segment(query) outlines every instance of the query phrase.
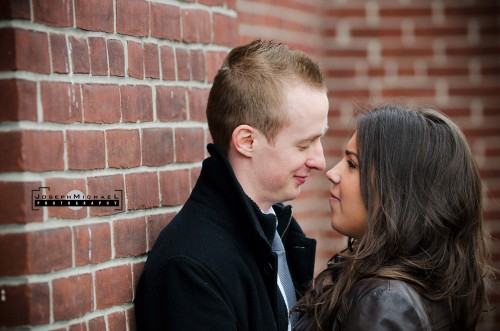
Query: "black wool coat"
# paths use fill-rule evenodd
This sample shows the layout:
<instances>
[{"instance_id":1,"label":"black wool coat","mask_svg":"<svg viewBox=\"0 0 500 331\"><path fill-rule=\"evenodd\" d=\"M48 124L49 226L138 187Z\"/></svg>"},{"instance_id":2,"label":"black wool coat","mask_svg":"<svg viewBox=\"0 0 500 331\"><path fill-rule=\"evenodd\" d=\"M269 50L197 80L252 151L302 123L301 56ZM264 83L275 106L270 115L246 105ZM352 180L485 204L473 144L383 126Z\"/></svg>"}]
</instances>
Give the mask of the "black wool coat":
<instances>
[{"instance_id":1,"label":"black wool coat","mask_svg":"<svg viewBox=\"0 0 500 331\"><path fill-rule=\"evenodd\" d=\"M287 311L277 285L277 255L271 251L271 244L276 228L275 216L262 214L256 205L246 196L238 182L226 157L215 145L211 144L207 146L211 156L204 160L199 178L189 198L181 210L160 234L148 257L136 290L135 309L137 330L164 330L187 331L209 330L218 331L234 330L243 331L287 331ZM308 287L313 276L316 240L306 238L300 227L291 214L291 207L276 203L274 207L278 220L278 231L282 237L287 254L287 261L298 296Z\"/></svg>"}]
</instances>

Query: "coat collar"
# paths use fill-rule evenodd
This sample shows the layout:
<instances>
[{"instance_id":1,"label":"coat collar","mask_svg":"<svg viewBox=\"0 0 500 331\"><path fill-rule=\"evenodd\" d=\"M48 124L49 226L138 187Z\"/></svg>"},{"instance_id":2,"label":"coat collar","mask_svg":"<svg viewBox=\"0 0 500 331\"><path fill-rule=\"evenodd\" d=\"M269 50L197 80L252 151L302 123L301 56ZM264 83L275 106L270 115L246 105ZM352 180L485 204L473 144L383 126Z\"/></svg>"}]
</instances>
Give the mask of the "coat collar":
<instances>
[{"instance_id":1,"label":"coat collar","mask_svg":"<svg viewBox=\"0 0 500 331\"><path fill-rule=\"evenodd\" d=\"M239 212L246 220L259 237L271 245L276 229L275 215L263 214L256 203L247 196L236 177L225 153L216 144L210 144L206 147L211 156L204 160L202 170L200 174L200 180L207 182L207 186L212 187L216 190L216 194L222 195L229 205ZM274 204L273 208L278 219L278 231L282 237L288 228L292 218L291 206L285 206L282 204Z\"/></svg>"}]
</instances>

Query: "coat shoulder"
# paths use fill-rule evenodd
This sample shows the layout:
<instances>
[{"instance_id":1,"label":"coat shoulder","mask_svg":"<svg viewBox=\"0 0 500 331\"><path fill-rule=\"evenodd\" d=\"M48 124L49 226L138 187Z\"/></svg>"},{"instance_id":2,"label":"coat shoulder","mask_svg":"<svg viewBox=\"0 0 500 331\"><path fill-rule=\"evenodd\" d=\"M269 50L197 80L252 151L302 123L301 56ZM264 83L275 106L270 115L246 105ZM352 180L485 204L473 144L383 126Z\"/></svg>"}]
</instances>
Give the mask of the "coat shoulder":
<instances>
[{"instance_id":1,"label":"coat shoulder","mask_svg":"<svg viewBox=\"0 0 500 331\"><path fill-rule=\"evenodd\" d=\"M350 308L346 321L349 330L362 330L367 327L373 330L387 330L384 326L391 325L395 329L401 328L405 330L449 330L450 317L448 307L445 302L433 302L424 298L409 284L403 281L383 278L371 278L362 280L355 286L351 295ZM365 325L367 320L370 321L369 325Z\"/></svg>"}]
</instances>

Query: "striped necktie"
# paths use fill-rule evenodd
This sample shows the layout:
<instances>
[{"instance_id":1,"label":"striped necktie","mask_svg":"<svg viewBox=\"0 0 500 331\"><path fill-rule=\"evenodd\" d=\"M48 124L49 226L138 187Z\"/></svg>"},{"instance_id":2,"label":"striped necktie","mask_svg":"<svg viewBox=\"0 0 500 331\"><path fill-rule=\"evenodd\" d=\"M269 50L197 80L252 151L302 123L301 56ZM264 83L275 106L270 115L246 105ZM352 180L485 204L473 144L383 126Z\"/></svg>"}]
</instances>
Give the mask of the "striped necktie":
<instances>
[{"instance_id":1,"label":"striped necktie","mask_svg":"<svg viewBox=\"0 0 500 331\"><path fill-rule=\"evenodd\" d=\"M281 284L285 293L282 293L282 295L286 301L289 309L293 307L296 302L295 290L288 267L286 257L286 253L283 244L279 235L276 230L275 236L272 243L272 251L278 254L278 273ZM294 323L293 316L290 314L292 327L293 327Z\"/></svg>"}]
</instances>

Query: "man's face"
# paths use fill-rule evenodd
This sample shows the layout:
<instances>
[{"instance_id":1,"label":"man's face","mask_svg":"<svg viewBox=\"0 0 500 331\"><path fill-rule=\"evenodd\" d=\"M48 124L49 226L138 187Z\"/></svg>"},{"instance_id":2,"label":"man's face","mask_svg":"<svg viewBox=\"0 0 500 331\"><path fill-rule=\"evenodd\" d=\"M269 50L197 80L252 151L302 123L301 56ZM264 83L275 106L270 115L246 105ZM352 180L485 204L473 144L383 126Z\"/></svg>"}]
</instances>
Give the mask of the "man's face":
<instances>
[{"instance_id":1,"label":"man's face","mask_svg":"<svg viewBox=\"0 0 500 331\"><path fill-rule=\"evenodd\" d=\"M300 193L301 185L305 183L312 169L322 171L325 167L325 162L322 145L320 140L327 130L327 121L329 104L326 92L303 85L299 85L286 88L285 92L286 108L289 114L290 123L280 131L274 144L270 143L265 139L260 139L253 158L253 164L256 196L252 197L261 208L270 208L272 204L295 199Z\"/></svg>"}]
</instances>

